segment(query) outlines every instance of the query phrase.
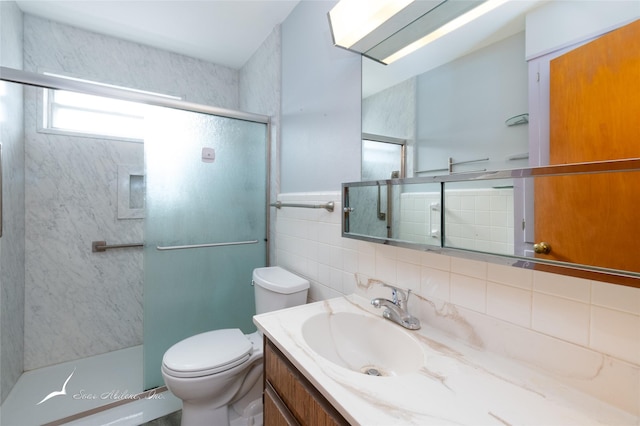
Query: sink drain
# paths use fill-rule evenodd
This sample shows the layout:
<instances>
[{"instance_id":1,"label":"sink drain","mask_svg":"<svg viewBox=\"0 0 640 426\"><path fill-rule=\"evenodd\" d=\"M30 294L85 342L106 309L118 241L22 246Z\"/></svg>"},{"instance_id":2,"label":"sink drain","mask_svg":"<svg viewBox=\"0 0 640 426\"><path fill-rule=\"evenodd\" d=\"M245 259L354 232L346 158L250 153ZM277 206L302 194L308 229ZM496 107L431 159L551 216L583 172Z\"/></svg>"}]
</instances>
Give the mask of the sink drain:
<instances>
[{"instance_id":1,"label":"sink drain","mask_svg":"<svg viewBox=\"0 0 640 426\"><path fill-rule=\"evenodd\" d=\"M360 370L363 374L371 376L380 376L380 377L390 375L385 370L377 366L373 365L366 365L362 367L361 366Z\"/></svg>"},{"instance_id":2,"label":"sink drain","mask_svg":"<svg viewBox=\"0 0 640 426\"><path fill-rule=\"evenodd\" d=\"M377 369L373 368L369 368L365 370L365 374L372 376L381 376L380 372Z\"/></svg>"}]
</instances>

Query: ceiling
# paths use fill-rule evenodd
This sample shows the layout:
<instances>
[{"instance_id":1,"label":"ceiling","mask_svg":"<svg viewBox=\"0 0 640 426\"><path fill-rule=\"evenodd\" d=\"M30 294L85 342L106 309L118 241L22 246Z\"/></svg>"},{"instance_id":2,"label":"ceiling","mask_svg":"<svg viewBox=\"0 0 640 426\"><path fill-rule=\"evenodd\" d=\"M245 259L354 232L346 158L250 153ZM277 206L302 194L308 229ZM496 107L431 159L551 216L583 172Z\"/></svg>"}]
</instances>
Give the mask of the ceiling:
<instances>
[{"instance_id":1,"label":"ceiling","mask_svg":"<svg viewBox=\"0 0 640 426\"><path fill-rule=\"evenodd\" d=\"M282 23L301 0L138 0L134 1L110 0L16 0L17 4L23 12L84 29L178 53L237 69L241 68L278 24ZM496 41L524 30L525 13L549 0L512 0L479 19L396 62L386 66L367 60L363 60L363 96L367 96L399 83L412 76L436 67Z\"/></svg>"},{"instance_id":2,"label":"ceiling","mask_svg":"<svg viewBox=\"0 0 640 426\"><path fill-rule=\"evenodd\" d=\"M300 0L197 0L117 1L89 0L61 1L17 0L17 4L23 12L83 29L182 54L237 69L241 68L278 24L282 23Z\"/></svg>"}]
</instances>

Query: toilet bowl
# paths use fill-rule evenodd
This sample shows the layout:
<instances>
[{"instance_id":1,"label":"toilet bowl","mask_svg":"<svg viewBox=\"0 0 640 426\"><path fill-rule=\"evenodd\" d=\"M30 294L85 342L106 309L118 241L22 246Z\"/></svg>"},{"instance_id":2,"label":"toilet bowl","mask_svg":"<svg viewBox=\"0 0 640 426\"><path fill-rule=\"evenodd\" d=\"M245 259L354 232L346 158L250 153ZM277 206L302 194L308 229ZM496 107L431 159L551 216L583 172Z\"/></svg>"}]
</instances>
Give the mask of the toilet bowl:
<instances>
[{"instance_id":1,"label":"toilet bowl","mask_svg":"<svg viewBox=\"0 0 640 426\"><path fill-rule=\"evenodd\" d=\"M263 348L262 337L259 331L246 335L239 329L220 329L199 334L178 342L165 352L162 365L162 374L166 385L172 393L183 401L182 426L210 425L225 426L262 425L262 397ZM308 281L279 267L267 267L254 269L252 282L254 286L257 314L294 306L304 304L309 286Z\"/></svg>"}]
</instances>

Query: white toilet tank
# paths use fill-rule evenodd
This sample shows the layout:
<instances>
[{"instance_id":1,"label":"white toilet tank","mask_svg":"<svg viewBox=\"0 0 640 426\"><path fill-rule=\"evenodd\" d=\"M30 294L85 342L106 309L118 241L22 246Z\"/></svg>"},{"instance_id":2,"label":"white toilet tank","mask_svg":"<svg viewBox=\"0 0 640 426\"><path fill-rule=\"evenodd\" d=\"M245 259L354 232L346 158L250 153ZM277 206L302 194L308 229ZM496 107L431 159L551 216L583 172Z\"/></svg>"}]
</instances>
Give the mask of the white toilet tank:
<instances>
[{"instance_id":1,"label":"white toilet tank","mask_svg":"<svg viewBox=\"0 0 640 426\"><path fill-rule=\"evenodd\" d=\"M277 267L266 267L253 269L253 281L255 296L256 314L259 314L286 308L304 304L306 303L309 282L305 279L286 270L276 266Z\"/></svg>"}]
</instances>

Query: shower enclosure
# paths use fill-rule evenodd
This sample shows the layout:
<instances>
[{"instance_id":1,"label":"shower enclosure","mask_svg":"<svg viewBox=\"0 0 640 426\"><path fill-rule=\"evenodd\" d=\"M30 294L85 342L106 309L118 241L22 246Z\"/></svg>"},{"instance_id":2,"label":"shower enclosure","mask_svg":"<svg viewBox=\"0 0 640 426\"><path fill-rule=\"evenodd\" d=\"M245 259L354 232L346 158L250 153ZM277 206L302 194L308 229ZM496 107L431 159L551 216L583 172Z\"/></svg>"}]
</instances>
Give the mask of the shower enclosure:
<instances>
[{"instance_id":1,"label":"shower enclosure","mask_svg":"<svg viewBox=\"0 0 640 426\"><path fill-rule=\"evenodd\" d=\"M33 381L37 388L20 391L19 415L33 415L33 425L55 420L95 407L116 402L118 391L133 394L164 385L159 367L164 351L182 338L207 330L232 327L251 332L254 306L251 272L267 262L268 166L268 117L169 100L155 96L1 68L0 79L25 86L25 126L31 126L36 111L28 111L30 97L39 97L43 88L63 89L146 104L144 145L117 140L103 141L57 135L35 151L32 136L26 130L24 145L31 143L21 168L25 171L26 203L25 247L24 252L26 276L23 286L28 300L36 302L24 324L24 334L52 349L37 352L23 364L38 366L21 377L14 391L25 381ZM114 354L115 371L103 373L113 379L103 385L82 364L87 356L106 366L107 352ZM41 370L60 368L50 386L35 376ZM2 406L3 420L11 419L11 406L16 403L13 390ZM59 388L67 379L67 394L39 403L45 395ZM98 283L89 282L77 271L88 266L100 279ZM44 225L40 230L28 230L34 216ZM118 382L120 376L135 376L134 385ZM98 395L93 402L74 397L84 393ZM7 177L19 164L4 168L5 182L15 182ZM119 148L108 154L106 146L116 144ZM105 264L116 264L108 270L100 269ZM44 262L48 268L29 267ZM33 181L46 182L42 187L34 186ZM85 170L84 178L71 176ZM57 180L48 179L52 173L59 175ZM136 221L142 226L126 227ZM92 197L88 204L80 198ZM122 354L135 353L133 359ZM20 340L26 336L9 336Z\"/></svg>"},{"instance_id":2,"label":"shower enclosure","mask_svg":"<svg viewBox=\"0 0 640 426\"><path fill-rule=\"evenodd\" d=\"M145 156L147 187L147 214L145 220L144 353L145 389L163 385L160 369L163 354L174 343L189 336L212 329L239 328L248 333L253 327L251 318L254 311L254 297L251 285L252 270L266 263L266 128L264 124L185 111L154 108L149 120L145 143Z\"/></svg>"}]
</instances>

